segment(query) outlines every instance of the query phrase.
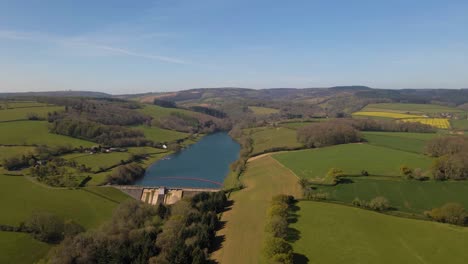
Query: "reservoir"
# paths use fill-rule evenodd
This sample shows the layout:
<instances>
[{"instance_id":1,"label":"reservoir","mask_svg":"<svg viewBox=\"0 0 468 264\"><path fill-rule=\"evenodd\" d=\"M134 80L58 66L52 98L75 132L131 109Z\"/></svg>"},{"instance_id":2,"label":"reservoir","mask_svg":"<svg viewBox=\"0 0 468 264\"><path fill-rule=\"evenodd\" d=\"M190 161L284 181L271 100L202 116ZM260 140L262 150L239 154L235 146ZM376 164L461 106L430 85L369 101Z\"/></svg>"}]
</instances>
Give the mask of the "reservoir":
<instances>
[{"instance_id":1,"label":"reservoir","mask_svg":"<svg viewBox=\"0 0 468 264\"><path fill-rule=\"evenodd\" d=\"M135 183L135 185L146 186L183 187L214 188L220 188L225 178L229 172L229 165L239 158L240 145L235 141L226 133L215 133L204 137L196 143L180 151L154 163L147 169L143 178Z\"/></svg>"}]
</instances>

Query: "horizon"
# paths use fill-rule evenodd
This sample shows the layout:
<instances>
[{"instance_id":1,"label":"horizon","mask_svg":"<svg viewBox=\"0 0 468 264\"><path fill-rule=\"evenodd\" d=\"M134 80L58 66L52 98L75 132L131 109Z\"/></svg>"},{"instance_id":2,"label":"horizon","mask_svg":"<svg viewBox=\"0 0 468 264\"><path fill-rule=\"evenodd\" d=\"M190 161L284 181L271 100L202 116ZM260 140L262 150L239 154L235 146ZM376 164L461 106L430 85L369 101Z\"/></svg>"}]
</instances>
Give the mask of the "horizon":
<instances>
[{"instance_id":1,"label":"horizon","mask_svg":"<svg viewBox=\"0 0 468 264\"><path fill-rule=\"evenodd\" d=\"M364 83L377 89L467 89L468 85L468 36L465 32L468 21L468 1L397 1L376 3L363 1L344 2L316 1L298 1L291 4L267 1L196 1L176 0L172 1L140 1L133 3L122 1L0 1L0 79L0 92L93 91L114 94L131 94L180 91L190 87L248 87L252 89L271 89L266 87L292 87L299 88L342 86L347 83Z\"/></svg>"}]
</instances>

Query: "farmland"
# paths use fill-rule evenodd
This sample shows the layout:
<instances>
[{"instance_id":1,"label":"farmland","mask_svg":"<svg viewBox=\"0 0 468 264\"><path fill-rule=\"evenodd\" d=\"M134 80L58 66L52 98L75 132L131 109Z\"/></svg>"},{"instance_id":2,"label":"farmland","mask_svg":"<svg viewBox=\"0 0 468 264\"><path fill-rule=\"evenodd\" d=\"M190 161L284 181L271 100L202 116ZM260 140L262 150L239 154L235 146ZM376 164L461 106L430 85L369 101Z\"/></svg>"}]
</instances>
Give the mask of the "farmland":
<instances>
[{"instance_id":1,"label":"farmland","mask_svg":"<svg viewBox=\"0 0 468 264\"><path fill-rule=\"evenodd\" d=\"M246 187L243 191L232 193L231 198L234 203L231 210L224 212L221 220L226 222L226 226L218 232L217 236L225 236L226 238L221 247L218 251L214 252L213 258L219 262L224 264L237 263L264 263L261 252L263 245L265 224L267 211L271 198L277 194L290 194L300 198L301 192L297 181L297 177L269 156L266 156L249 163L247 172L242 177L242 182Z\"/></svg>"},{"instance_id":2,"label":"farmland","mask_svg":"<svg viewBox=\"0 0 468 264\"><path fill-rule=\"evenodd\" d=\"M12 122L0 123L0 145L49 145L53 146L64 145L71 145L77 147L81 146L86 147L90 147L96 144L91 142L65 136L54 134L48 132L47 122L43 121L18 121L16 122Z\"/></svg>"},{"instance_id":3,"label":"farmland","mask_svg":"<svg viewBox=\"0 0 468 264\"><path fill-rule=\"evenodd\" d=\"M315 180L320 180L324 178L330 168L338 168L343 170L346 175L360 175L362 170L366 170L370 175L379 176L398 176L400 165L409 164L415 168L427 169L431 162L430 158L413 153L366 144L347 144L315 149L303 150L285 153L274 154L273 157L300 177Z\"/></svg>"},{"instance_id":4,"label":"farmland","mask_svg":"<svg viewBox=\"0 0 468 264\"><path fill-rule=\"evenodd\" d=\"M424 114L447 113L452 113L463 112L463 110L461 109L432 104L421 104L399 103L381 103L377 104L370 104L365 107L360 111L373 112L371 111L380 112L388 112L403 113Z\"/></svg>"},{"instance_id":5,"label":"farmland","mask_svg":"<svg viewBox=\"0 0 468 264\"><path fill-rule=\"evenodd\" d=\"M111 215L112 211L118 204L129 197L116 189L109 187L91 187L73 190L69 189L55 189L42 186L33 182L22 176L8 176L0 175L0 183L3 189L0 195L0 205L2 209L2 214L0 214L0 224L17 225L22 221L25 221L33 212L44 211L54 213L66 219L72 219L76 221L87 228L96 227Z\"/></svg>"},{"instance_id":6,"label":"farmland","mask_svg":"<svg viewBox=\"0 0 468 264\"><path fill-rule=\"evenodd\" d=\"M145 137L155 142L170 142L174 141L188 137L189 134L187 133L164 129L156 127L142 126L140 126L136 129L143 131Z\"/></svg>"},{"instance_id":7,"label":"farmland","mask_svg":"<svg viewBox=\"0 0 468 264\"><path fill-rule=\"evenodd\" d=\"M266 115L278 113L280 111L277 109L265 107L251 106L247 107L256 115Z\"/></svg>"},{"instance_id":8,"label":"farmland","mask_svg":"<svg viewBox=\"0 0 468 264\"><path fill-rule=\"evenodd\" d=\"M468 253L465 249L468 232L467 228L458 227L437 223L389 216L365 210L332 204L305 201L298 203L298 221L291 224L291 228L298 231L299 235L293 245L298 263L305 263L306 258L311 263L435 263L465 263L468 257Z\"/></svg>"},{"instance_id":9,"label":"farmland","mask_svg":"<svg viewBox=\"0 0 468 264\"><path fill-rule=\"evenodd\" d=\"M466 194L468 191L468 183L464 182L446 181L447 182L429 181L424 182L403 180L383 180L364 177L354 177L351 184L339 184L333 187L325 186L317 186L318 191L326 192L330 194L330 199L349 204L356 198L368 200L378 196L383 196L387 198L392 206L400 211L409 213L422 215L425 210L429 210L434 207L438 207L448 202L457 202L462 204L468 208L468 197Z\"/></svg>"},{"instance_id":10,"label":"farmland","mask_svg":"<svg viewBox=\"0 0 468 264\"><path fill-rule=\"evenodd\" d=\"M32 107L20 108L4 109L0 110L0 122L20 120L26 120L28 119L28 115L32 113L37 115L37 117L42 118L42 119L47 118L47 113L52 112L56 112L63 111L65 107L55 106L48 106L44 107Z\"/></svg>"},{"instance_id":11,"label":"farmland","mask_svg":"<svg viewBox=\"0 0 468 264\"><path fill-rule=\"evenodd\" d=\"M353 113L353 116L358 116L375 117L390 118L394 119L411 118L418 118L422 116L407 114L391 112L386 112L382 111L378 112L372 111L360 111L358 112Z\"/></svg>"},{"instance_id":12,"label":"farmland","mask_svg":"<svg viewBox=\"0 0 468 264\"><path fill-rule=\"evenodd\" d=\"M468 120L451 120L451 126L455 129L461 130L468 131Z\"/></svg>"},{"instance_id":13,"label":"farmland","mask_svg":"<svg viewBox=\"0 0 468 264\"><path fill-rule=\"evenodd\" d=\"M0 263L33 263L39 259L46 255L51 246L46 243L36 240L28 234L22 233L8 232L0 231Z\"/></svg>"},{"instance_id":14,"label":"farmland","mask_svg":"<svg viewBox=\"0 0 468 264\"><path fill-rule=\"evenodd\" d=\"M444 118L404 118L406 119L402 119L399 121L406 122L416 122L429 125L434 127L442 129L446 129L450 128L450 124L448 119Z\"/></svg>"},{"instance_id":15,"label":"farmland","mask_svg":"<svg viewBox=\"0 0 468 264\"><path fill-rule=\"evenodd\" d=\"M437 136L437 134L431 133L418 133L396 132L363 132L364 138L369 144L379 146L405 151L417 153L422 153L425 145L427 141Z\"/></svg>"},{"instance_id":16,"label":"farmland","mask_svg":"<svg viewBox=\"0 0 468 264\"><path fill-rule=\"evenodd\" d=\"M116 189L109 187L92 188L91 187L73 190L69 189L55 189L36 184L24 177L16 176L8 176L0 175L0 184L3 188L0 194L0 206L2 209L0 216L0 224L12 225L16 226L28 219L33 212L50 212L55 214L64 219L72 219L86 228L94 228L98 226L110 217L114 208L121 202L130 198ZM0 232L0 263L32 263L45 255L51 246L33 239L29 234L20 233Z\"/></svg>"},{"instance_id":17,"label":"farmland","mask_svg":"<svg viewBox=\"0 0 468 264\"><path fill-rule=\"evenodd\" d=\"M64 156L65 159L72 160L79 164L82 164L90 168L94 172L101 170L103 170L121 163L121 161L126 161L130 158L131 154L127 152L114 152L110 153L98 153L94 154L82 153L72 154Z\"/></svg>"},{"instance_id":18,"label":"farmland","mask_svg":"<svg viewBox=\"0 0 468 264\"><path fill-rule=\"evenodd\" d=\"M260 128L251 129L243 131L246 134L250 134L254 142L253 155L261 153L272 149L279 148L297 148L303 146L296 140L296 131L292 129L281 127L264 127Z\"/></svg>"},{"instance_id":19,"label":"farmland","mask_svg":"<svg viewBox=\"0 0 468 264\"><path fill-rule=\"evenodd\" d=\"M26 146L13 146L15 147L0 146L0 158L9 158L15 156L19 156L31 153L34 153L35 149L34 147Z\"/></svg>"}]
</instances>

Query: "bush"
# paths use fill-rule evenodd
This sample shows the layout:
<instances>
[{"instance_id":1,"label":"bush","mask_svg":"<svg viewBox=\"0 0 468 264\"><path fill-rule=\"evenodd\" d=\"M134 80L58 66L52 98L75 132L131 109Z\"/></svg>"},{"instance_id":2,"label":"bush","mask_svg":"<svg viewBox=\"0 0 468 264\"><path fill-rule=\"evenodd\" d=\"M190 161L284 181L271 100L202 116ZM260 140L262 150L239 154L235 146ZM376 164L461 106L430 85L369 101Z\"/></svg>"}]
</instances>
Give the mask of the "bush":
<instances>
[{"instance_id":1,"label":"bush","mask_svg":"<svg viewBox=\"0 0 468 264\"><path fill-rule=\"evenodd\" d=\"M400 172L402 176L403 176L407 179L412 179L413 177L413 169L412 169L409 167L405 165L402 165L400 168Z\"/></svg>"},{"instance_id":2,"label":"bush","mask_svg":"<svg viewBox=\"0 0 468 264\"><path fill-rule=\"evenodd\" d=\"M389 209L390 207L389 201L384 197L381 196L373 198L370 202L369 201L368 207L373 210L378 211L385 211Z\"/></svg>"},{"instance_id":3,"label":"bush","mask_svg":"<svg viewBox=\"0 0 468 264\"><path fill-rule=\"evenodd\" d=\"M461 204L455 203L448 203L439 208L435 208L429 211L426 211L425 214L428 217L436 221L440 222L453 224L457 225L461 225L463 226L468 224L468 214L465 209Z\"/></svg>"},{"instance_id":4,"label":"bush","mask_svg":"<svg viewBox=\"0 0 468 264\"><path fill-rule=\"evenodd\" d=\"M361 172L361 176L369 176L369 174L367 170L362 170Z\"/></svg>"},{"instance_id":5,"label":"bush","mask_svg":"<svg viewBox=\"0 0 468 264\"><path fill-rule=\"evenodd\" d=\"M311 189L310 191L306 193L305 197L309 200L320 201L328 200L329 198L329 193L323 192L314 193Z\"/></svg>"},{"instance_id":6,"label":"bush","mask_svg":"<svg viewBox=\"0 0 468 264\"><path fill-rule=\"evenodd\" d=\"M273 215L268 221L265 230L269 233L276 237L282 238L286 238L288 229L288 222L286 218L281 216L275 215Z\"/></svg>"},{"instance_id":7,"label":"bush","mask_svg":"<svg viewBox=\"0 0 468 264\"><path fill-rule=\"evenodd\" d=\"M292 256L292 247L287 241L282 238L274 237L269 237L266 241L264 249L265 254L270 260L274 260L277 255L276 259L278 258L277 254L278 255L286 254L287 255L291 254ZM291 262L281 262L284 263L293 263Z\"/></svg>"},{"instance_id":8,"label":"bush","mask_svg":"<svg viewBox=\"0 0 468 264\"><path fill-rule=\"evenodd\" d=\"M32 232L34 237L39 240L44 242L51 243L56 243L61 241L63 237L64 227L64 221L54 214L42 212L42 213L34 213L26 223L26 225Z\"/></svg>"}]
</instances>

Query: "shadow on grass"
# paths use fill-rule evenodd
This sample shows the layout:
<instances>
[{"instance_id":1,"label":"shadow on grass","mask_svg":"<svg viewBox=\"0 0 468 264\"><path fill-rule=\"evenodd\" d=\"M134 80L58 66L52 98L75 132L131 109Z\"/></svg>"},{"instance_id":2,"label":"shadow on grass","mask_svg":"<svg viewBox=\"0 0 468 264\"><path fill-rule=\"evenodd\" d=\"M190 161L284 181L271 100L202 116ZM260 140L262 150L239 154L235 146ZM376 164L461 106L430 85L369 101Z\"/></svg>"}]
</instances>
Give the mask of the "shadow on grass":
<instances>
[{"instance_id":1,"label":"shadow on grass","mask_svg":"<svg viewBox=\"0 0 468 264\"><path fill-rule=\"evenodd\" d=\"M294 253L293 254L293 263L296 264L305 264L309 263L309 261L308 257L302 254Z\"/></svg>"}]
</instances>

